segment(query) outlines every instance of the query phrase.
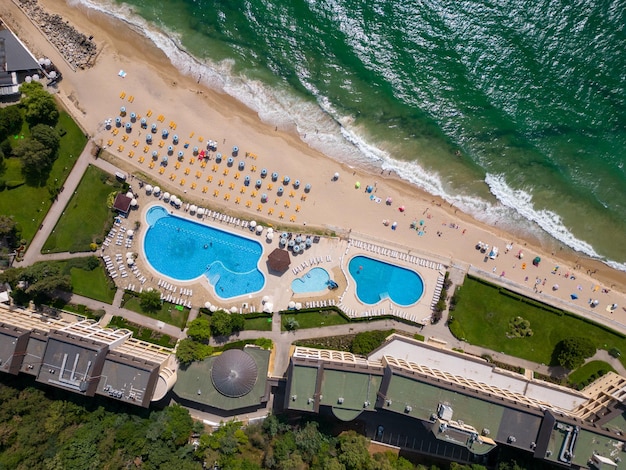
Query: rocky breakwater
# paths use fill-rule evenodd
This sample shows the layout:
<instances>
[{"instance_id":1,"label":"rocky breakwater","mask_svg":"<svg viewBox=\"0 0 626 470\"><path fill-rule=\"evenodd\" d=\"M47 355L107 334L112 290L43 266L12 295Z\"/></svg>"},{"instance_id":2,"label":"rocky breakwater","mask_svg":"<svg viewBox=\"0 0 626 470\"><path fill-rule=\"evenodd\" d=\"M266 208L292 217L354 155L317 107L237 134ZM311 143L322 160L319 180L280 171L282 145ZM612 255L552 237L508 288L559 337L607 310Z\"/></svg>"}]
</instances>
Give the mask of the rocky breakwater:
<instances>
[{"instance_id":1,"label":"rocky breakwater","mask_svg":"<svg viewBox=\"0 0 626 470\"><path fill-rule=\"evenodd\" d=\"M75 29L71 24L63 19L60 15L47 13L38 3L37 0L19 0L18 4L25 13L36 26L45 34L48 39L57 49L67 62L75 68L85 69L90 67L94 64L97 53L97 48L95 43L89 38Z\"/></svg>"}]
</instances>

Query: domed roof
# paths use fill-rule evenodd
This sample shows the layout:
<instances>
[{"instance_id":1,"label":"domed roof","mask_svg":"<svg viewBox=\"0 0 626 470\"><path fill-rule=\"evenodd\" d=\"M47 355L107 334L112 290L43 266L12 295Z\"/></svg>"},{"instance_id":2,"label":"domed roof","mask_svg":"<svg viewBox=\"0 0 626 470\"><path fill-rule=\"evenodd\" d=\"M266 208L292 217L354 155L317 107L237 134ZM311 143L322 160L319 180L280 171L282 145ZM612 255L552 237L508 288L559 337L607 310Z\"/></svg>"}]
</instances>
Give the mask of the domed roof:
<instances>
[{"instance_id":1,"label":"domed roof","mask_svg":"<svg viewBox=\"0 0 626 470\"><path fill-rule=\"evenodd\" d=\"M242 350L232 349L224 352L214 361L211 372L211 379L213 384L218 391L225 396L234 398L243 396L249 393L256 383L258 372L256 363L252 357Z\"/></svg>"}]
</instances>

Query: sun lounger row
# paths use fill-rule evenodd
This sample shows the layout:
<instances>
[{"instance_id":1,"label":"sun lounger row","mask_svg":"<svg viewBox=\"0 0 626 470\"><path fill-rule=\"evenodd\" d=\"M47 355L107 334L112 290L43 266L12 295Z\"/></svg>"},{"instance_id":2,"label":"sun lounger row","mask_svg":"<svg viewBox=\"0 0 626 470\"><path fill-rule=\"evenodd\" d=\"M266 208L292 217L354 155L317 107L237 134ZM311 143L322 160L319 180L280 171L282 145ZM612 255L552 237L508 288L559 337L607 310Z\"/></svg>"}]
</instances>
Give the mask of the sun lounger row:
<instances>
[{"instance_id":1,"label":"sun lounger row","mask_svg":"<svg viewBox=\"0 0 626 470\"><path fill-rule=\"evenodd\" d=\"M137 278L141 284L144 284L146 281L146 277L142 275L142 274L138 268L134 265L133 265L132 269L131 269L133 273Z\"/></svg>"},{"instance_id":2,"label":"sun lounger row","mask_svg":"<svg viewBox=\"0 0 626 470\"><path fill-rule=\"evenodd\" d=\"M325 261L323 257L312 257L309 261L305 261L300 265L293 268L292 269L293 274L295 275L309 267L313 265L320 264ZM325 259L326 262L332 262L332 258L329 254Z\"/></svg>"},{"instance_id":3,"label":"sun lounger row","mask_svg":"<svg viewBox=\"0 0 626 470\"><path fill-rule=\"evenodd\" d=\"M416 316L405 311L397 309L395 309L391 307L390 310L390 314L397 318L407 320L416 323L418 323Z\"/></svg>"},{"instance_id":4,"label":"sun lounger row","mask_svg":"<svg viewBox=\"0 0 626 470\"><path fill-rule=\"evenodd\" d=\"M110 256L105 256L104 255L103 260L105 262L105 266L109 275L112 279L114 279L118 276L117 269L115 265L111 259Z\"/></svg>"},{"instance_id":5,"label":"sun lounger row","mask_svg":"<svg viewBox=\"0 0 626 470\"><path fill-rule=\"evenodd\" d=\"M397 258L404 261L424 267L432 269L440 270L444 267L442 264L412 255L383 247L358 240L351 240L348 246L354 246L378 254L388 256L392 258Z\"/></svg>"},{"instance_id":6,"label":"sun lounger row","mask_svg":"<svg viewBox=\"0 0 626 470\"><path fill-rule=\"evenodd\" d=\"M216 211L207 210L205 214L205 218L211 218L216 221L219 221L234 225L235 226L239 226L243 228L248 228L248 222L235 217L222 214Z\"/></svg>"},{"instance_id":7,"label":"sun lounger row","mask_svg":"<svg viewBox=\"0 0 626 470\"><path fill-rule=\"evenodd\" d=\"M176 293L177 287L167 282L160 279L159 278L158 285L158 286L170 291L173 293Z\"/></svg>"},{"instance_id":8,"label":"sun lounger row","mask_svg":"<svg viewBox=\"0 0 626 470\"><path fill-rule=\"evenodd\" d=\"M445 277L441 274L438 278L435 288L434 294L433 297L431 304L431 310L434 310L436 305L438 302L440 298L442 291Z\"/></svg>"},{"instance_id":9,"label":"sun lounger row","mask_svg":"<svg viewBox=\"0 0 626 470\"><path fill-rule=\"evenodd\" d=\"M183 297L178 297L171 294L167 294L161 293L161 300L178 305L180 305L184 306L188 308L192 308L192 305L191 300L182 298Z\"/></svg>"},{"instance_id":10,"label":"sun lounger row","mask_svg":"<svg viewBox=\"0 0 626 470\"><path fill-rule=\"evenodd\" d=\"M316 301L305 302L305 307L308 308L318 308L330 306L334 306L335 304L335 300L331 299L330 300L326 300Z\"/></svg>"}]
</instances>

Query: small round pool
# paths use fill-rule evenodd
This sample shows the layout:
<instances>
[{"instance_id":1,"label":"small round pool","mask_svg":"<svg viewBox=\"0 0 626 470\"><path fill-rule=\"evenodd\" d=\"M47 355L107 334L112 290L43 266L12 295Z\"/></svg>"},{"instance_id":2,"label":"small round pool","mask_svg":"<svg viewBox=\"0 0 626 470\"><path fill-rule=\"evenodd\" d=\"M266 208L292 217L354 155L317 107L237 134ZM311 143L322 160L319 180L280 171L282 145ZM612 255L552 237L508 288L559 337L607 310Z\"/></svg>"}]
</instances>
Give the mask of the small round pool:
<instances>
[{"instance_id":1,"label":"small round pool","mask_svg":"<svg viewBox=\"0 0 626 470\"><path fill-rule=\"evenodd\" d=\"M224 299L260 291L265 286L265 277L257 266L263 251L261 244L257 241L214 228L170 214L162 206L156 206L149 209L146 214L146 221L149 226L144 238L143 247L148 263L157 271L164 275L177 280L186 281L205 275L215 290L216 295Z\"/></svg>"},{"instance_id":2,"label":"small round pool","mask_svg":"<svg viewBox=\"0 0 626 470\"><path fill-rule=\"evenodd\" d=\"M356 293L359 300L365 304L372 305L385 299L389 299L399 306L410 306L419 300L423 294L424 286L421 276L414 271L385 262L364 256L356 256L350 260L348 267L349 272L356 285Z\"/></svg>"},{"instance_id":3,"label":"small round pool","mask_svg":"<svg viewBox=\"0 0 626 470\"><path fill-rule=\"evenodd\" d=\"M294 293L313 293L323 291L328 288L328 281L331 279L328 273L325 269L318 267L314 267L306 273L303 276L292 281L291 287Z\"/></svg>"}]
</instances>

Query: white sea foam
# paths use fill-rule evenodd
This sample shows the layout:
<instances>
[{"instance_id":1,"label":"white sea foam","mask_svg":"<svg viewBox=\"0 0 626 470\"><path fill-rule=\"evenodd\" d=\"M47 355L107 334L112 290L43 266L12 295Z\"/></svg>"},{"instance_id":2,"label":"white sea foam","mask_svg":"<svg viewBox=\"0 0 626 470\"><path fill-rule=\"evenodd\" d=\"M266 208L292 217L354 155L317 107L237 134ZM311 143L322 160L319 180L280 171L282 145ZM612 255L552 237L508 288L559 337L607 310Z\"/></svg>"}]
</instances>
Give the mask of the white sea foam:
<instances>
[{"instance_id":1,"label":"white sea foam","mask_svg":"<svg viewBox=\"0 0 626 470\"><path fill-rule=\"evenodd\" d=\"M503 228L518 228L523 220L532 221L553 237L576 250L598 259L603 259L589 243L578 239L563 225L561 219L556 213L546 210L537 210L533 207L531 195L525 191L512 189L505 182L503 176L487 174L485 180L493 194L501 204L493 204L479 197L448 192L439 175L421 167L417 161L397 161L387 152L366 140L355 126L352 117L340 114L331 103L309 80L309 72L301 67L297 72L303 86L316 98L317 102L308 101L287 90L270 87L258 80L254 80L233 73L233 62L228 59L220 62L200 61L185 51L175 33L160 30L136 14L126 6L107 1L91 0L67 0L70 5L81 5L122 21L153 42L181 72L201 79L204 85L231 95L258 113L259 117L266 122L288 129L295 129L310 146L337 160L351 165L378 166L385 170L391 170L414 185L487 223L503 225L502 221L510 221L512 226ZM604 260L613 268L626 271L626 264Z\"/></svg>"}]
</instances>

